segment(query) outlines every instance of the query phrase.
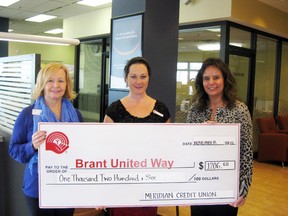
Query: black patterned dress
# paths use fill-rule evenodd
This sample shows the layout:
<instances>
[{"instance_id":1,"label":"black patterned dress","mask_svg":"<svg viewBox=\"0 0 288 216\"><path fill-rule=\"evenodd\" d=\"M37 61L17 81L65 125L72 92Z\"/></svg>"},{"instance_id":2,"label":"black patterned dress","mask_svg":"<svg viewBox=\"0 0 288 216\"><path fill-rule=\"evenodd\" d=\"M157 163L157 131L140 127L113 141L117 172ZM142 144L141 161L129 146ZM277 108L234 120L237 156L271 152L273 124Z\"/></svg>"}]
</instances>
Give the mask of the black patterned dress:
<instances>
[{"instance_id":1,"label":"black patterned dress","mask_svg":"<svg viewBox=\"0 0 288 216\"><path fill-rule=\"evenodd\" d=\"M136 117L130 114L123 105L120 100L118 100L114 102L107 108L106 113L106 115L110 117L115 123L165 123L170 118L170 114L168 109L165 104L160 101L157 100L155 104L153 109L148 116L141 118ZM112 216L156 216L157 214L157 207L132 207L126 208L111 208L109 211L109 215Z\"/></svg>"}]
</instances>

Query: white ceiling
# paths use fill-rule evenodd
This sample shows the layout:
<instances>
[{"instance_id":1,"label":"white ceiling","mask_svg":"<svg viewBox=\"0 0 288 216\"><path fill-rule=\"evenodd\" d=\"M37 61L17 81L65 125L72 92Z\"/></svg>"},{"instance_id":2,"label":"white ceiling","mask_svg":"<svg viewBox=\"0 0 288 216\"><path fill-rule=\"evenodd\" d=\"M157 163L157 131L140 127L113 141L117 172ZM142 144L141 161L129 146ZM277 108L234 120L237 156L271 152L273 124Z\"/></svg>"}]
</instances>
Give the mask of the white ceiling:
<instances>
[{"instance_id":1,"label":"white ceiling","mask_svg":"<svg viewBox=\"0 0 288 216\"><path fill-rule=\"evenodd\" d=\"M9 28L14 29L13 33L17 33L37 35L53 36L57 36L62 37L62 34L54 35L49 35L44 33L45 31L57 28L62 28L63 24L63 19L82 14L96 10L100 7L91 7L75 4L80 0L20 0L20 1L8 7L0 7L0 17L5 17L10 19ZM288 13L288 0L257 0L259 1L272 6L287 13ZM45 14L57 16L57 18L41 23L30 22L24 21L24 19L40 14L40 13Z\"/></svg>"},{"instance_id":2,"label":"white ceiling","mask_svg":"<svg viewBox=\"0 0 288 216\"><path fill-rule=\"evenodd\" d=\"M99 9L100 7L91 7L78 4L75 3L81 0L20 0L20 1L8 7L0 7L0 17L9 18L9 28L13 29L13 33L29 34L36 35L53 36L57 36L62 37L62 34L53 35L44 33L45 31L57 28L63 28L63 19L86 13ZM31 22L25 21L25 19L40 14L44 14L57 16L57 18L41 23ZM107 7L108 3L102 7Z\"/></svg>"}]
</instances>

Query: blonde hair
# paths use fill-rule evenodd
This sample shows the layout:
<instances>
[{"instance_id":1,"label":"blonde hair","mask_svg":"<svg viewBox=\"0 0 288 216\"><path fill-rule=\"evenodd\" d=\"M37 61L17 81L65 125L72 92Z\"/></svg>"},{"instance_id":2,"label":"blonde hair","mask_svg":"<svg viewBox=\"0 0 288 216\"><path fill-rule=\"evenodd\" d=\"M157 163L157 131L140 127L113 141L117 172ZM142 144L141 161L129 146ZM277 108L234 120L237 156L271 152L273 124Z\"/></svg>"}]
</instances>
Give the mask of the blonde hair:
<instances>
[{"instance_id":1,"label":"blonde hair","mask_svg":"<svg viewBox=\"0 0 288 216\"><path fill-rule=\"evenodd\" d=\"M64 64L60 63L49 63L40 70L37 76L37 78L35 86L33 91L32 98L35 100L41 96L44 96L44 89L47 82L51 74L57 72L62 69L65 71L66 75L66 82L67 84L65 92L63 97L64 97L71 101L72 100L76 98L76 94L73 90L72 84L72 80L68 69Z\"/></svg>"}]
</instances>

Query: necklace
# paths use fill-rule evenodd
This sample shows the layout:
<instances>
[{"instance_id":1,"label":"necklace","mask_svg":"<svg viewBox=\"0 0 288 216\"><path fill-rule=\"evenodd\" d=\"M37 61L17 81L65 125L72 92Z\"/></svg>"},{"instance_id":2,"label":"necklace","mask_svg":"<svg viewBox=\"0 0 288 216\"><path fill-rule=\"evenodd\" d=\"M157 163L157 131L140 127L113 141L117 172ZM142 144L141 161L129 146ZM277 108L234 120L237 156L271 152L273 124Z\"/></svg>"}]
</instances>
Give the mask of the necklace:
<instances>
[{"instance_id":1,"label":"necklace","mask_svg":"<svg viewBox=\"0 0 288 216\"><path fill-rule=\"evenodd\" d=\"M211 112L210 119L208 120L212 121L215 121L215 117L218 109L219 111L220 108L224 108L225 106L224 102L222 102L221 105L217 106L219 105L213 106L212 107L210 103L210 108Z\"/></svg>"}]
</instances>

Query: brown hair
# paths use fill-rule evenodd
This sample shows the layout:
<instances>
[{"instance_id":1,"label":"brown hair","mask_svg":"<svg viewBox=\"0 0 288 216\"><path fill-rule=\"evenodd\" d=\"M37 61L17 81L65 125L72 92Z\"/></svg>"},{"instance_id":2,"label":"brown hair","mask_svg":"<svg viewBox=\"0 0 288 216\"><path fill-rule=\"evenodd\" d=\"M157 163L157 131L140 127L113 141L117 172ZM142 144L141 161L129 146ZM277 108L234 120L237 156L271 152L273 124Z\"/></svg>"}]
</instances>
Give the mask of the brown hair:
<instances>
[{"instance_id":1,"label":"brown hair","mask_svg":"<svg viewBox=\"0 0 288 216\"><path fill-rule=\"evenodd\" d=\"M218 68L221 72L224 79L224 83L223 96L224 99L227 103L227 108L231 108L235 106L235 102L237 99L236 81L227 64L222 61L221 59L217 58L207 58L203 63L196 77L195 84L196 92L193 96L192 101L198 103L198 109L202 110L208 108L209 100L208 94L205 91L203 85L203 75L206 69L211 66Z\"/></svg>"},{"instance_id":2,"label":"brown hair","mask_svg":"<svg viewBox=\"0 0 288 216\"><path fill-rule=\"evenodd\" d=\"M141 57L135 57L131 59L130 59L127 63L124 68L124 77L126 81L127 75L128 77L130 67L135 64L142 64L146 66L148 72L149 78L151 75L151 68L149 64L145 58Z\"/></svg>"}]
</instances>

